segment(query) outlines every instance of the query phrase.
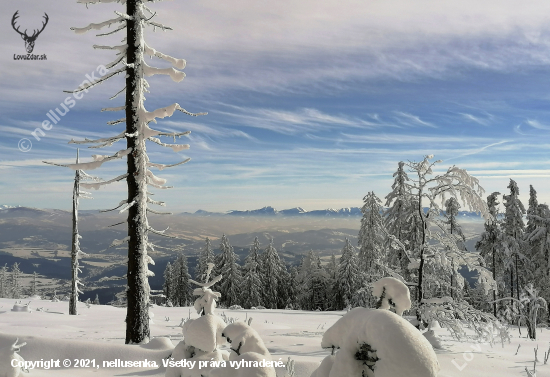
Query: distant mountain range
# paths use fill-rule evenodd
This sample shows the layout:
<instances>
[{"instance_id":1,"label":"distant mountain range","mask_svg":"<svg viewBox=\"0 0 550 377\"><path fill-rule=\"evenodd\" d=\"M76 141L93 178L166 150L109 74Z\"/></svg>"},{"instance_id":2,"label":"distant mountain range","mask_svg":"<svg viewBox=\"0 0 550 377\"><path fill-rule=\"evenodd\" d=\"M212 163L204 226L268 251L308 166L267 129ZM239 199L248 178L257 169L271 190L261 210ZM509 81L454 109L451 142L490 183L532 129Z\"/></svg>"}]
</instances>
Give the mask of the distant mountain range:
<instances>
[{"instance_id":1,"label":"distant mountain range","mask_svg":"<svg viewBox=\"0 0 550 377\"><path fill-rule=\"evenodd\" d=\"M291 209L278 210L271 206L267 206L259 209L249 210L234 210L226 212L213 212L202 210L198 210L194 213L184 212L180 215L209 216L238 216L242 217L261 216L294 217L294 216L305 217L313 216L318 217L362 217L361 207L349 207L337 209L331 208L320 210L314 210L308 211L301 207L289 208ZM0 218L23 217L39 217L64 216L71 215L70 211L54 209L40 209L21 206L16 206L0 205ZM464 218L477 219L481 220L481 216L477 212L461 211L459 217ZM99 212L92 210L80 210L79 213L84 216L93 214Z\"/></svg>"},{"instance_id":2,"label":"distant mountain range","mask_svg":"<svg viewBox=\"0 0 550 377\"><path fill-rule=\"evenodd\" d=\"M277 216L281 217L292 216L301 216L299 217L312 216L341 217L362 217L361 207L351 207L336 209L330 208L322 210L316 210L308 211L300 207L290 208L292 209L277 210L271 206L267 206L259 209L242 211L238 210L234 210L224 213L199 210L194 213L188 213L186 212L183 214L203 216L239 216L243 217L248 216ZM461 211L458 216L462 218L481 219L481 215L475 212Z\"/></svg>"}]
</instances>

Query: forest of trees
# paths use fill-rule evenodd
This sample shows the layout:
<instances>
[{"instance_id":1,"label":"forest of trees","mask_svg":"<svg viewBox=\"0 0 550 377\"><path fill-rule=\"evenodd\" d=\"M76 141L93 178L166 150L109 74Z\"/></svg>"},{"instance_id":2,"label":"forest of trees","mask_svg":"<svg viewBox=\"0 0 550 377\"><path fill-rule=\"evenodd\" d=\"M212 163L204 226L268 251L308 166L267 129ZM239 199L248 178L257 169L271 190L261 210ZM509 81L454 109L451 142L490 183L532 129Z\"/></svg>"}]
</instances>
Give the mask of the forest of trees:
<instances>
[{"instance_id":1,"label":"forest of trees","mask_svg":"<svg viewBox=\"0 0 550 377\"><path fill-rule=\"evenodd\" d=\"M434 175L431 168L440 161L432 162L429 155L421 162L399 163L390 192L385 196L385 208L381 200L371 191L365 196L357 249L346 238L339 258L333 254L324 264L316 251L310 250L295 267L285 263L271 242L262 246L256 237L250 248L248 256L240 263L226 235L222 236L218 255L213 252L211 241L207 238L199 256L195 279L202 282L208 262L216 263L216 273L224 275L224 283L219 288L222 295L221 305L228 307L238 305L243 307L290 308L308 310L337 310L357 306L372 307L375 302L369 286L382 276L396 276L410 287L414 313L427 299L444 297L453 302L467 303L473 308L509 321L518 319L534 299L550 299L550 258L549 253L550 211L547 205L538 203L535 189L531 186L527 211L519 199L519 190L515 181L510 179L509 194L502 195L503 209L499 209L499 192L492 193L484 199L478 181L463 170L453 167L443 174ZM468 250L459 215L462 205L486 217L483 234L475 246L476 250ZM191 300L181 302L174 290L183 289L189 293L190 286L177 285L175 281L187 281L187 277L174 277L174 267L168 265L164 290L172 304L188 305ZM471 286L459 272L464 266L477 273L477 281ZM177 270L188 276L187 268ZM409 178L410 172L416 176Z\"/></svg>"}]
</instances>

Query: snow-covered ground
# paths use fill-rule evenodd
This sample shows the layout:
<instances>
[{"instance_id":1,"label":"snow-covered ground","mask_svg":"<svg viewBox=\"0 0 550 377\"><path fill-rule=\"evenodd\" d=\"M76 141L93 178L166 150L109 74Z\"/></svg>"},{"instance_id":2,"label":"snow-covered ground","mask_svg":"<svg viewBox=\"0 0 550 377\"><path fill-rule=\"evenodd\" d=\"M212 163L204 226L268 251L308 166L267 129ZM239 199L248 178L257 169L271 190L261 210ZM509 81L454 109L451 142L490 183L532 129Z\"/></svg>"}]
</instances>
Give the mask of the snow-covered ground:
<instances>
[{"instance_id":1,"label":"snow-covered ground","mask_svg":"<svg viewBox=\"0 0 550 377\"><path fill-rule=\"evenodd\" d=\"M146 346L124 345L126 309L103 305L86 307L84 303L78 304L79 316L68 316L68 302L54 302L43 300L21 300L25 304L30 301L31 312L13 312L14 299L0 299L0 349L11 346L17 337L20 343L27 342L19 353L26 361L70 360L72 367L31 370L29 376L83 376L92 375L97 377L116 376L165 376L161 360L169 355L172 349L182 338L180 324L183 318L198 318L196 312L191 308L153 307L154 316L150 334L155 338ZM539 329L537 342L526 339L526 330L522 329L521 338L516 327L510 331L512 336L511 343L489 345L454 341L445 329L436 329L435 333L442 339L443 349L436 351L441 369L439 377L478 376L526 376L525 367L533 369L534 348L538 347L537 377L550 376L550 363L544 366L544 353L549 351L550 329ZM217 314L244 321L252 317L252 326L261 336L274 359L286 362L289 356L296 362L296 377L308 377L319 362L331 352L320 347L323 333L346 312L312 312L281 310L230 310L218 309ZM119 367L103 368L103 361L113 361L117 359L131 361L155 361L161 368L123 368ZM75 359L95 361L99 368L74 368ZM285 371L279 370L278 377L285 377Z\"/></svg>"}]
</instances>

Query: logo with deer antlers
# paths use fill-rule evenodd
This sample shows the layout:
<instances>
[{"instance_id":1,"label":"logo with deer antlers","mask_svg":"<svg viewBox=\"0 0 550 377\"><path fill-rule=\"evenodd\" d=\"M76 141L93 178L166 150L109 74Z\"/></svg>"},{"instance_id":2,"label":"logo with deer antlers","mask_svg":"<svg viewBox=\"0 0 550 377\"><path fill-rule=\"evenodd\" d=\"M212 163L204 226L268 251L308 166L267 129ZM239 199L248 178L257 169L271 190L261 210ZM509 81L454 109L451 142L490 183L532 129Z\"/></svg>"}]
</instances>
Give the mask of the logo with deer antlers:
<instances>
[{"instance_id":1,"label":"logo with deer antlers","mask_svg":"<svg viewBox=\"0 0 550 377\"><path fill-rule=\"evenodd\" d=\"M15 31L19 33L25 42L25 47L28 54L32 53L35 45L35 42L37 38L47 25L49 18L47 14L43 16L45 20L40 30L36 29L33 30L33 34L29 36L27 33L28 28L24 32L20 32L19 27L16 27L16 21L18 17L19 19L18 11L16 11L12 18L11 24Z\"/></svg>"}]
</instances>

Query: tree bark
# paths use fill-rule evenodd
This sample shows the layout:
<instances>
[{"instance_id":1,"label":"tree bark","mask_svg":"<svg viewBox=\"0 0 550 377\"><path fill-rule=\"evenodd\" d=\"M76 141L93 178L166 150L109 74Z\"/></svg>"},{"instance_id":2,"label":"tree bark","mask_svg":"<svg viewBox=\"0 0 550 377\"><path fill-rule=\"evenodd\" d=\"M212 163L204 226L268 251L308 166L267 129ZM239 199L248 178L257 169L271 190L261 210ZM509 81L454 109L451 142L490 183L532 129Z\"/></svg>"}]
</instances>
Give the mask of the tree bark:
<instances>
[{"instance_id":1,"label":"tree bark","mask_svg":"<svg viewBox=\"0 0 550 377\"><path fill-rule=\"evenodd\" d=\"M133 148L127 159L127 169L128 203L136 203L128 209L128 237L127 307L125 343L139 344L148 342L150 337L148 305L149 301L149 287L147 279L147 246L148 242L147 231L148 226L146 214L147 206L147 186L145 181L147 157L144 138L142 132L145 126L139 111L143 109L143 76L141 64L144 49L142 36L143 28L140 17L142 0L127 0L127 14L131 17L126 21L127 29L127 62L128 66L126 80L126 130L127 148Z\"/></svg>"}]
</instances>

